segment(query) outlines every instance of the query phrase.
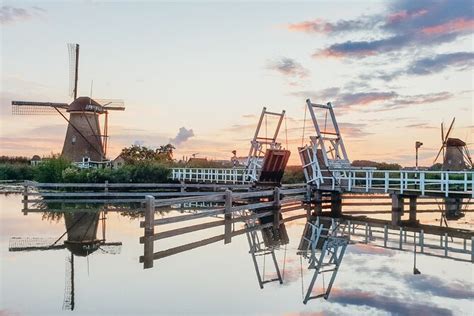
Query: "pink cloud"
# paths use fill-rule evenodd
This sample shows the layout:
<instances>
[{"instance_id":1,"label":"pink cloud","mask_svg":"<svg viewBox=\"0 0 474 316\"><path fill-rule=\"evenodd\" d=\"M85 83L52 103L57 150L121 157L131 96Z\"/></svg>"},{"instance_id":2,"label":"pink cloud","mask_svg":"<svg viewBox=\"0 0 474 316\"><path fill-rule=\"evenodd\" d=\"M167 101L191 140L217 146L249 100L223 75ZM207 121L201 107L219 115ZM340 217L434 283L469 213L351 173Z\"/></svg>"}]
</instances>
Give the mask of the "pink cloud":
<instances>
[{"instance_id":1,"label":"pink cloud","mask_svg":"<svg viewBox=\"0 0 474 316\"><path fill-rule=\"evenodd\" d=\"M459 18L445 23L433 26L422 28L421 32L427 35L433 35L450 33L454 32L471 31L474 29L474 19Z\"/></svg>"},{"instance_id":2,"label":"pink cloud","mask_svg":"<svg viewBox=\"0 0 474 316\"><path fill-rule=\"evenodd\" d=\"M297 32L318 33L328 33L332 31L333 30L332 25L320 19L316 19L312 21L306 21L298 23L290 24L287 26L288 30Z\"/></svg>"}]
</instances>

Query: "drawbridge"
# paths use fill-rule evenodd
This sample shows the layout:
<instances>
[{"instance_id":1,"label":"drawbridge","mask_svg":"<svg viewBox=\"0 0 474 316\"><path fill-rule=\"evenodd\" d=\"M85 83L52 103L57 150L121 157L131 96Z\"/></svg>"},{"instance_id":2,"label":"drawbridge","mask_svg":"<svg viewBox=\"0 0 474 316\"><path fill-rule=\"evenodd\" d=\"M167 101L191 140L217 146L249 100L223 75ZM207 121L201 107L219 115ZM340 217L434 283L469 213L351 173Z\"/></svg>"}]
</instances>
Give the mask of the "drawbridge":
<instances>
[{"instance_id":1,"label":"drawbridge","mask_svg":"<svg viewBox=\"0 0 474 316\"><path fill-rule=\"evenodd\" d=\"M427 196L453 198L473 198L474 176L472 169L454 170L381 170L369 167L355 167L351 165L333 107L331 103L323 104L312 103L308 98L305 111L309 112L314 132L309 138L309 143L298 148L298 152L306 184L310 186L315 190L354 193L382 193L402 195ZM175 180L196 183L218 183L251 185L259 182L276 183L278 179L271 178L282 176L290 154L288 150L282 148L281 144L276 141L285 115L285 110L280 113L270 112L263 108L250 148L245 166L240 168L176 168L172 169L171 179ZM277 118L277 122L273 129L269 132L266 125L262 127L269 117Z\"/></svg>"}]
</instances>

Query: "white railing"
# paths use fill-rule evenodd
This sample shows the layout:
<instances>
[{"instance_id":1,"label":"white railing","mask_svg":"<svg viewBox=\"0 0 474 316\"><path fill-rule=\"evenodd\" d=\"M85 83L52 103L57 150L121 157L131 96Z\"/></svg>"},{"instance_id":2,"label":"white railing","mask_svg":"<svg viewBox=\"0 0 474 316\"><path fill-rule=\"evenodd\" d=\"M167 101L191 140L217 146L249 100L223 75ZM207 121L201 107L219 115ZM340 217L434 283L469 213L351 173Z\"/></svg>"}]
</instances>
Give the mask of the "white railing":
<instances>
[{"instance_id":1,"label":"white railing","mask_svg":"<svg viewBox=\"0 0 474 316\"><path fill-rule=\"evenodd\" d=\"M73 162L72 164L81 169L98 168L110 167L111 161L107 160L108 161L91 161Z\"/></svg>"},{"instance_id":2,"label":"white railing","mask_svg":"<svg viewBox=\"0 0 474 316\"><path fill-rule=\"evenodd\" d=\"M250 181L246 180L244 176L245 170L244 168L172 168L171 178L174 180L192 182L220 183L245 184L250 183Z\"/></svg>"},{"instance_id":3,"label":"white railing","mask_svg":"<svg viewBox=\"0 0 474 316\"><path fill-rule=\"evenodd\" d=\"M341 188L347 191L386 192L396 191L401 193L414 191L424 195L432 193L442 193L447 197L452 193L468 194L474 197L473 186L474 188L474 171L470 170L456 171L427 171L405 170L384 170L362 169L336 169L331 171L331 175L321 177L316 185L320 186L329 187L332 189Z\"/></svg>"}]
</instances>

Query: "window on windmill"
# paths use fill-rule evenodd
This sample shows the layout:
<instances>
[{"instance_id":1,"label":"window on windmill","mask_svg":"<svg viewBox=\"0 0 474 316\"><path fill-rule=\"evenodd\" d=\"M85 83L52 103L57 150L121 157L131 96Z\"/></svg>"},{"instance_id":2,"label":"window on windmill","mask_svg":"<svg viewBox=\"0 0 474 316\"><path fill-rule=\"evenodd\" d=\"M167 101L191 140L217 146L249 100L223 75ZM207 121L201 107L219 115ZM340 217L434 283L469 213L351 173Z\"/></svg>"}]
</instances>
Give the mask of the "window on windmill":
<instances>
[{"instance_id":1,"label":"window on windmill","mask_svg":"<svg viewBox=\"0 0 474 316\"><path fill-rule=\"evenodd\" d=\"M74 144L76 143L76 136L72 136L71 143Z\"/></svg>"}]
</instances>

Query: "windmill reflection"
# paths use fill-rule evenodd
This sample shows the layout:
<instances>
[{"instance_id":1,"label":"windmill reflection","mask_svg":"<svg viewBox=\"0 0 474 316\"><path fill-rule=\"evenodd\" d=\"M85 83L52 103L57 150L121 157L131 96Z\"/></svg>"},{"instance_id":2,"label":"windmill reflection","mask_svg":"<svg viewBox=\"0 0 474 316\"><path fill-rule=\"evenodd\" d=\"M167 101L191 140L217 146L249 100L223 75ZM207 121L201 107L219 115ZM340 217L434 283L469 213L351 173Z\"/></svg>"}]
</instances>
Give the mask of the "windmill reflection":
<instances>
[{"instance_id":1,"label":"windmill reflection","mask_svg":"<svg viewBox=\"0 0 474 316\"><path fill-rule=\"evenodd\" d=\"M65 249L69 251L66 262L65 289L63 307L64 310L74 310L75 306L75 261L74 257L87 257L93 253L104 254L120 254L122 242L106 242L106 220L107 211L89 211L60 212L64 218L66 231L60 236L56 238L28 237L12 237L10 240L9 251L21 252L24 251L43 251ZM99 229L99 223L101 227L101 238L96 237ZM66 240L61 242L66 235ZM58 215L55 212L49 214ZM89 264L89 259L86 263Z\"/></svg>"}]
</instances>

